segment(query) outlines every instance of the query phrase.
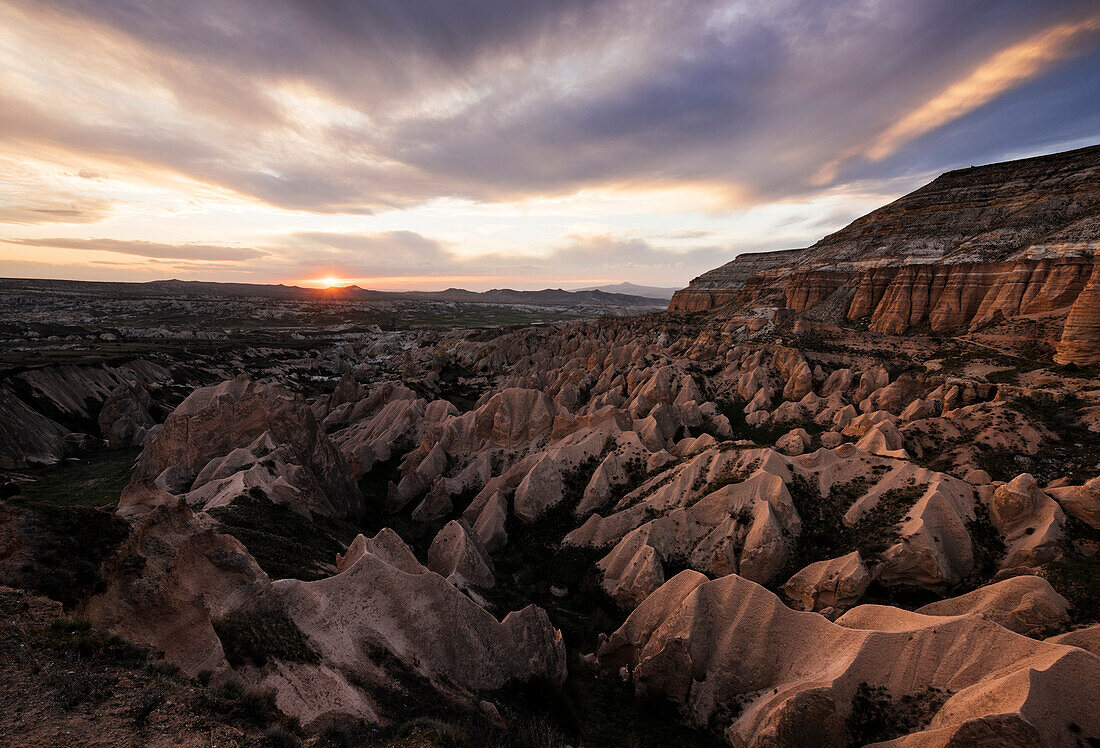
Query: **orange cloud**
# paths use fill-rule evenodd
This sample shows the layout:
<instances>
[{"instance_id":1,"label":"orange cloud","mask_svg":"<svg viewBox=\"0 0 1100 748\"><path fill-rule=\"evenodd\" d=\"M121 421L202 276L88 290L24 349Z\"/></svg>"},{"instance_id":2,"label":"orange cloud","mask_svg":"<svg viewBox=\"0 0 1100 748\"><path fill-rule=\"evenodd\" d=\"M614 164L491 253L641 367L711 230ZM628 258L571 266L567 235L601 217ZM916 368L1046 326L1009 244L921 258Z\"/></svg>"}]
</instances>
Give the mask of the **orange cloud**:
<instances>
[{"instance_id":1,"label":"orange cloud","mask_svg":"<svg viewBox=\"0 0 1100 748\"><path fill-rule=\"evenodd\" d=\"M907 114L882 133L867 154L870 158L878 160L889 156L906 143L970 112L987 103L1003 92L1037 75L1072 52L1074 42L1084 36L1100 30L1100 15L1077 23L1057 25L1003 50L933 98Z\"/></svg>"}]
</instances>

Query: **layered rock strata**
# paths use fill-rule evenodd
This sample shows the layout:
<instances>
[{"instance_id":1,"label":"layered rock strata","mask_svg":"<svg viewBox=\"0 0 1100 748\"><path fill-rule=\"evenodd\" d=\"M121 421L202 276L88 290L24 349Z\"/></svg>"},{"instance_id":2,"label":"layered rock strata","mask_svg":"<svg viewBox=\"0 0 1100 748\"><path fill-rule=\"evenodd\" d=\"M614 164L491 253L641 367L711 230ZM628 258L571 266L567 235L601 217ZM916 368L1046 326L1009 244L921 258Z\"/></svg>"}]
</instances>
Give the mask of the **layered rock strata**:
<instances>
[{"instance_id":1,"label":"layered rock strata","mask_svg":"<svg viewBox=\"0 0 1100 748\"><path fill-rule=\"evenodd\" d=\"M937 331L976 329L1006 318L1051 315L1065 318L1055 357L1059 363L1091 363L1100 360L1100 273L1092 257L1100 247L1100 150L1099 146L1058 154L948 172L922 188L863 217L805 250L741 255L732 262L697 278L673 299L669 311L702 311L728 305L750 307L780 296L779 303L811 318L826 312L838 321L865 321L873 332L902 335L916 328Z\"/></svg>"}]
</instances>

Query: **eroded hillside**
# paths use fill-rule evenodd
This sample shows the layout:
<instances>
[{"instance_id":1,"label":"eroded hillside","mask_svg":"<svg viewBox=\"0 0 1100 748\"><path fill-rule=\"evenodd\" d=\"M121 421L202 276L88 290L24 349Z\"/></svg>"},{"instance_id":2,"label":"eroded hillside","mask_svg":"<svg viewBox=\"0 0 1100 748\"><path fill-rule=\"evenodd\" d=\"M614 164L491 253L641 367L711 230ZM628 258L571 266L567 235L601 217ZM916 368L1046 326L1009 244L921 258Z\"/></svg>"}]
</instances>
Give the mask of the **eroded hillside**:
<instances>
[{"instance_id":1,"label":"eroded hillside","mask_svg":"<svg viewBox=\"0 0 1100 748\"><path fill-rule=\"evenodd\" d=\"M448 335L404 351L399 366L384 370L354 347L342 347L340 380L317 395L286 388L275 377L238 377L192 390L147 437L117 501L98 509L59 488L38 493L29 473L13 474L4 505L2 581L61 601L73 619L160 653L186 683L231 684L269 698L300 739L335 745L367 735L377 744L664 745L688 742L738 745L859 744L891 740L904 744L1088 745L1099 737L1100 509L1097 371L1055 364L1041 347L992 345L981 337L896 336L799 318L789 311L752 321L730 314L654 315Z\"/></svg>"}]
</instances>

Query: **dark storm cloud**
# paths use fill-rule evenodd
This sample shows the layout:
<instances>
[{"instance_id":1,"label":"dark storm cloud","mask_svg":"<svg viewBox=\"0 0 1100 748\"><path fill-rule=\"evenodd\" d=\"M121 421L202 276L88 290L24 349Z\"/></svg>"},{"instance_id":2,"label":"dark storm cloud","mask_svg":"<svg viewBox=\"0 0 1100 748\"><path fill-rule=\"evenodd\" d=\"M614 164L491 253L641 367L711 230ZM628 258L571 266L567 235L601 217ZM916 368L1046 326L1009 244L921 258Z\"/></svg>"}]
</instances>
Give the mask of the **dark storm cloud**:
<instances>
[{"instance_id":1,"label":"dark storm cloud","mask_svg":"<svg viewBox=\"0 0 1100 748\"><path fill-rule=\"evenodd\" d=\"M187 118L170 124L143 114L85 120L41 102L1 101L0 136L132 160L170 170L283 207L321 212L370 212L447 196L485 200L562 193L593 185L733 185L750 200L783 198L841 181L937 170L1090 137L1100 139L1095 53L1100 31L1083 27L1052 51L1054 62L1009 85L973 111L960 111L922 131L914 124L870 156L867 150L908 116L997 54L1057 24L1078 25L1100 15L1094 0L930 0L727 2L708 0L381 1L235 0L39 0L18 5L48 23L86 23L119 35L142 54L140 75L171 91ZM272 91L302 85L339 109L325 122L310 123Z\"/></svg>"}]
</instances>

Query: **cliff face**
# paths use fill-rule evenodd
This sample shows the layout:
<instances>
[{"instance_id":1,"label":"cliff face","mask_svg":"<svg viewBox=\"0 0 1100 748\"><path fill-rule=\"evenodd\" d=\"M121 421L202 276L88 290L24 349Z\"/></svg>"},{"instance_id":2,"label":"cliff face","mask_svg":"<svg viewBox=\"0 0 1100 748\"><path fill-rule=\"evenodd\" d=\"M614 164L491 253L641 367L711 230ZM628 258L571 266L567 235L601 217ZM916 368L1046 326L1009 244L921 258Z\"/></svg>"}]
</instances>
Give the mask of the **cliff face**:
<instances>
[{"instance_id":1,"label":"cliff face","mask_svg":"<svg viewBox=\"0 0 1100 748\"><path fill-rule=\"evenodd\" d=\"M785 272L804 250L792 249L740 255L730 262L693 279L686 288L675 293L669 307L669 311L701 311L729 304L753 299L770 278L768 274L774 271Z\"/></svg>"},{"instance_id":2,"label":"cliff face","mask_svg":"<svg viewBox=\"0 0 1100 748\"><path fill-rule=\"evenodd\" d=\"M1096 270L1093 257L1100 248L1100 145L1065 153L949 172L918 190L863 217L805 250L770 253L759 261L747 254L696 279L675 297L669 310L700 311L728 304L761 303L781 293L779 303L812 317L828 312L849 321L866 320L873 331L898 335L923 326L935 331L978 328L1001 319L1023 315L1064 313L1067 317L1056 358L1061 363L1100 361L1100 270Z\"/></svg>"}]
</instances>

